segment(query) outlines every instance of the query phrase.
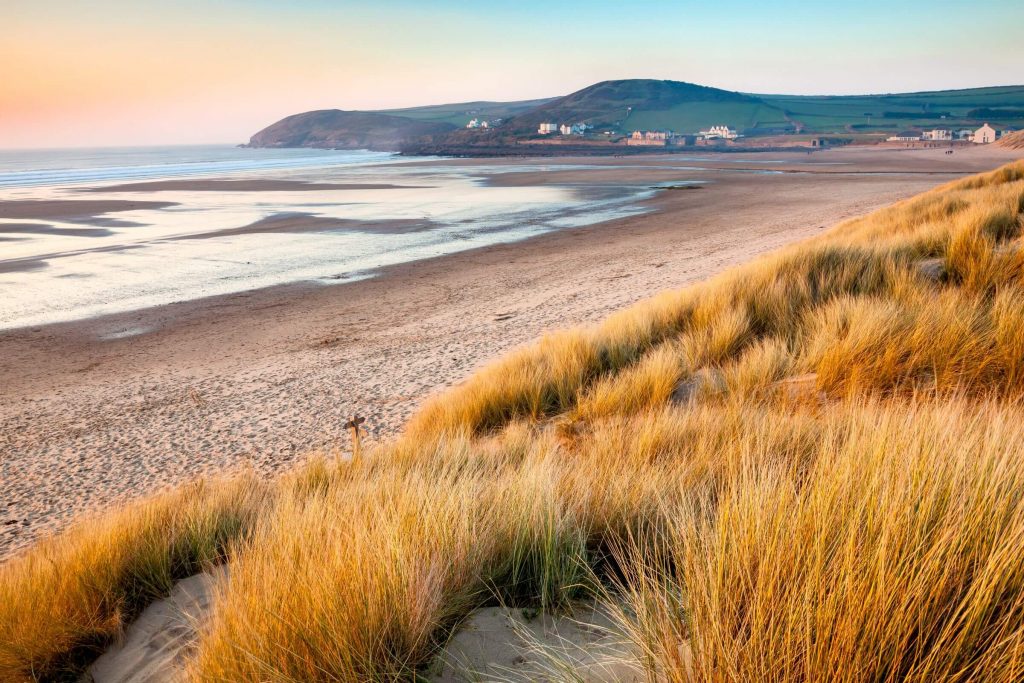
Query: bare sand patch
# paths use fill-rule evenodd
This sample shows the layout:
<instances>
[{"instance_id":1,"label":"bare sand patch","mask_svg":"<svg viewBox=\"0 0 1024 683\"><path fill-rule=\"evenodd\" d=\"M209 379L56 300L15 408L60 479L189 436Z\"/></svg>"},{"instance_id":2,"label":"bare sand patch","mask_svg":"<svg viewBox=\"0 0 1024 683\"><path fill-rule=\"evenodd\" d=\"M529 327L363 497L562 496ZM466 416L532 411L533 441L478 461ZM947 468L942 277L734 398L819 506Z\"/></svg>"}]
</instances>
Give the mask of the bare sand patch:
<instances>
[{"instance_id":1,"label":"bare sand patch","mask_svg":"<svg viewBox=\"0 0 1024 683\"><path fill-rule=\"evenodd\" d=\"M644 671L633 648L606 609L591 602L579 602L555 614L531 608L486 607L475 610L455 632L421 678L438 683L466 683L495 680L510 683L527 683L540 680L558 680L557 674L570 670L581 683L644 682ZM125 633L90 666L81 683L185 683L185 673L202 628L214 610L218 582L225 579L227 570L222 568L213 573L200 573L177 583L168 597L151 604L126 628Z\"/></svg>"},{"instance_id":2,"label":"bare sand patch","mask_svg":"<svg viewBox=\"0 0 1024 683\"><path fill-rule=\"evenodd\" d=\"M426 679L440 683L467 683L473 681L505 681L509 683L525 683L544 680L563 680L557 675L572 671L573 679L585 683L639 683L646 680L645 673L631 647L617 629L608 613L590 603L578 603L567 613L551 614L529 609L490 607L476 610L453 636L426 675Z\"/></svg>"},{"instance_id":3,"label":"bare sand patch","mask_svg":"<svg viewBox=\"0 0 1024 683\"><path fill-rule=\"evenodd\" d=\"M186 680L185 669L196 643L198 631L209 615L217 583L224 571L198 574L177 583L168 597L149 605L128 627L120 640L109 648L88 669L81 683L172 683Z\"/></svg>"}]
</instances>

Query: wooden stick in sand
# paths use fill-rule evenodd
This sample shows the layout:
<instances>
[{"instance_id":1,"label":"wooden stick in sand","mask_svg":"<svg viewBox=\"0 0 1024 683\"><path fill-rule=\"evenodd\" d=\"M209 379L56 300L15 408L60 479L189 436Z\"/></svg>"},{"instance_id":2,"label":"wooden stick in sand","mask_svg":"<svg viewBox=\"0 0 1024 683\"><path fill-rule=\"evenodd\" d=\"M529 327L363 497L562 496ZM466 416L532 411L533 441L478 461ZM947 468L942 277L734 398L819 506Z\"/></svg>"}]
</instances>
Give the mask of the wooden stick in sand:
<instances>
[{"instance_id":1,"label":"wooden stick in sand","mask_svg":"<svg viewBox=\"0 0 1024 683\"><path fill-rule=\"evenodd\" d=\"M360 465L362 457L361 449L360 426L365 422L365 418L355 415L345 424L346 429L351 429L352 433L353 447L353 454L352 461L353 465Z\"/></svg>"}]
</instances>

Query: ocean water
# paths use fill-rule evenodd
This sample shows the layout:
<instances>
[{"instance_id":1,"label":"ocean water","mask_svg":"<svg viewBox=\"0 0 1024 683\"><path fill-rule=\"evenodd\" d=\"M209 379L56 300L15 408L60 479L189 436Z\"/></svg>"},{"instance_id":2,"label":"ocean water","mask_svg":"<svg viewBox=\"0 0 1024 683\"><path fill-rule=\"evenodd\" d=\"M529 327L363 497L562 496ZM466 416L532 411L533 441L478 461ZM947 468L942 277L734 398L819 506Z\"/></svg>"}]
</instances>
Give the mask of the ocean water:
<instances>
[{"instance_id":1,"label":"ocean water","mask_svg":"<svg viewBox=\"0 0 1024 683\"><path fill-rule=\"evenodd\" d=\"M494 186L486 181L497 174L530 170L528 165L447 165L435 159L400 157L384 153L317 150L261 150L219 146L117 149L0 151L0 329L39 325L294 282L332 284L371 276L381 267L598 222L641 212L638 201L654 193L650 187ZM177 182L171 189L137 191L124 184ZM233 185L206 185L210 181L240 181ZM264 183L257 192L250 190L253 181Z\"/></svg>"}]
</instances>

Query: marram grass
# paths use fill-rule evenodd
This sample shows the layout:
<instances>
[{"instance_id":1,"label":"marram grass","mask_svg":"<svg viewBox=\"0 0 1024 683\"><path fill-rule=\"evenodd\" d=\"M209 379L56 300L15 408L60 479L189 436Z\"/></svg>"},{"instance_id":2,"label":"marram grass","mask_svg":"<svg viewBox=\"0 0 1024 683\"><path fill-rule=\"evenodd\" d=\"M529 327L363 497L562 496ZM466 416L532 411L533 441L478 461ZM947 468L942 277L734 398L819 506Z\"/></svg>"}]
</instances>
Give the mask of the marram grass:
<instances>
[{"instance_id":1,"label":"marram grass","mask_svg":"<svg viewBox=\"0 0 1024 683\"><path fill-rule=\"evenodd\" d=\"M187 674L195 681L401 681L422 675L453 631L478 606L497 603L558 609L585 594L607 600L651 681L1012 681L1024 679L1024 352L1024 162L939 187L679 292L666 292L612 316L600 325L554 334L502 358L424 405L398 438L370 452L359 466L318 459L273 482L234 479L184 488L79 525L0 566L0 680L53 679L82 668L144 603L166 593L173 581L214 561L231 563Z\"/></svg>"}]
</instances>

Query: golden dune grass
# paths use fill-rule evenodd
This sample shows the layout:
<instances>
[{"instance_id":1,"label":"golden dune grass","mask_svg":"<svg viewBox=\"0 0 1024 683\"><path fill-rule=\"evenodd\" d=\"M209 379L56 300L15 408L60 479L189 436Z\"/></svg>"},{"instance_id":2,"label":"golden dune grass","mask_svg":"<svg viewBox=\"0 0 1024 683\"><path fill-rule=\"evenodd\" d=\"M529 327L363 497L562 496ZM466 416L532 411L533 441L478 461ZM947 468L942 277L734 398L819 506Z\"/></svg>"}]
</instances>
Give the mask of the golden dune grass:
<instances>
[{"instance_id":1,"label":"golden dune grass","mask_svg":"<svg viewBox=\"0 0 1024 683\"><path fill-rule=\"evenodd\" d=\"M1024 131L1017 131L1002 138L995 143L999 146L1013 149L1024 149Z\"/></svg>"},{"instance_id":2,"label":"golden dune grass","mask_svg":"<svg viewBox=\"0 0 1024 683\"><path fill-rule=\"evenodd\" d=\"M0 681L56 679L72 675L88 657L95 657L145 605L168 593L174 582L196 573L223 558L229 542L244 533L267 494L264 485L245 475L228 480L196 483L110 513L94 520L87 520L0 567Z\"/></svg>"},{"instance_id":3,"label":"golden dune grass","mask_svg":"<svg viewBox=\"0 0 1024 683\"><path fill-rule=\"evenodd\" d=\"M318 460L268 486L232 482L168 495L65 534L0 569L0 679L52 678L106 642L141 603L165 592L174 577L225 555L232 566L189 672L194 681L410 681L425 670L459 622L478 606L498 602L556 609L584 593L609 600L652 681L1017 680L1024 678L1024 493L1024 404L1024 307L1020 234L1024 212L1024 162L945 186L837 227L828 233L679 292L668 292L613 315L601 325L554 334L503 358L423 406L399 439L376 449L359 465Z\"/></svg>"}]
</instances>

